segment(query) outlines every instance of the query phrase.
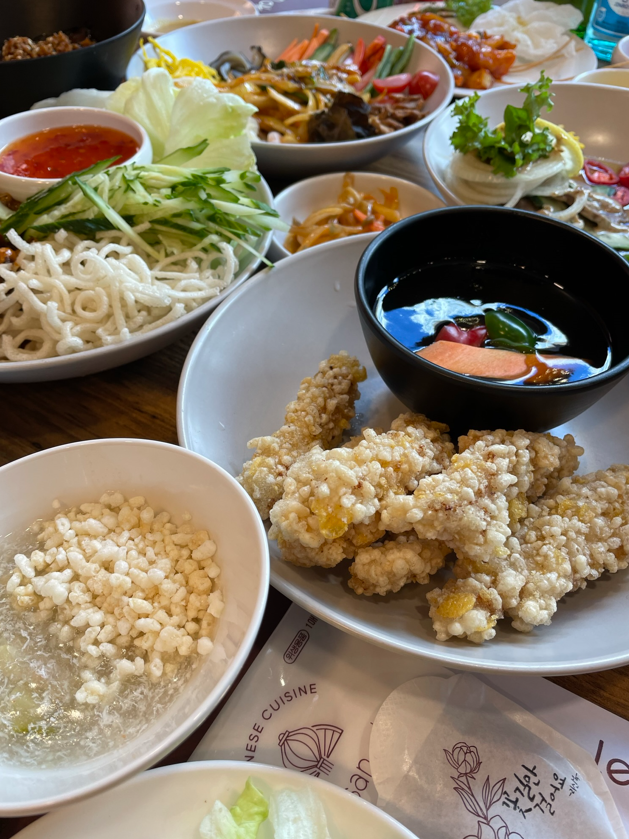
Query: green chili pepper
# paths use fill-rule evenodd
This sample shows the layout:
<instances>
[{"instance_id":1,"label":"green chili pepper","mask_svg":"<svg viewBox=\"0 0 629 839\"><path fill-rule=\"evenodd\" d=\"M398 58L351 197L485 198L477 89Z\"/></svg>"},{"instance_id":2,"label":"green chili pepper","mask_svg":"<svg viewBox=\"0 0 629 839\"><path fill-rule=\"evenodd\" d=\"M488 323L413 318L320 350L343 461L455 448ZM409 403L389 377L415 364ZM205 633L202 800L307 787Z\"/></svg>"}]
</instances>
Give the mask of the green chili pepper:
<instances>
[{"instance_id":1,"label":"green chili pepper","mask_svg":"<svg viewBox=\"0 0 629 839\"><path fill-rule=\"evenodd\" d=\"M492 345L516 350L525 353L535 352L537 336L524 322L517 317L504 311L487 309L485 313L485 325Z\"/></svg>"}]
</instances>

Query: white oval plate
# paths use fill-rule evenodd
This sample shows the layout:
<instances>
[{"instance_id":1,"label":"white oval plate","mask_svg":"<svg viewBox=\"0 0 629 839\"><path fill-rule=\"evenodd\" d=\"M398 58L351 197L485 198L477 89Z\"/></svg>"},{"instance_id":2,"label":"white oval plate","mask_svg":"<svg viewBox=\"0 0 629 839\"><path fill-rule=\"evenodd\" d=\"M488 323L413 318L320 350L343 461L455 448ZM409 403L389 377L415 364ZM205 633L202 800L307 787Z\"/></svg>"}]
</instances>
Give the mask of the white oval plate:
<instances>
[{"instance_id":1,"label":"white oval plate","mask_svg":"<svg viewBox=\"0 0 629 839\"><path fill-rule=\"evenodd\" d=\"M556 83L552 87L554 107L547 118L575 133L583 144L585 157L601 160L616 161L622 165L629 157L629 90L613 86L575 82L571 83ZM429 128L424 137L423 153L426 166L438 190L449 205L460 205L465 204L446 183L446 176L455 152L449 141L457 123L450 107ZM494 88L483 95L476 106L479 113L488 119L490 129L502 123L505 107L509 104L519 105L524 99L523 93L511 89Z\"/></svg>"},{"instance_id":2,"label":"white oval plate","mask_svg":"<svg viewBox=\"0 0 629 839\"><path fill-rule=\"evenodd\" d=\"M525 69L519 69L517 56L513 69L498 82L496 81L492 89L506 86L519 87L527 83L537 81L542 70L555 81L570 81L580 74L595 69L598 65L598 60L592 48L576 35L570 35L577 51L572 55L559 55ZM397 19L414 11L418 11L427 6L434 6L440 4L428 2L418 2L386 7L368 12L360 16L360 20L364 20L380 26L387 27ZM455 87L454 97L463 97L479 91Z\"/></svg>"},{"instance_id":3,"label":"white oval plate","mask_svg":"<svg viewBox=\"0 0 629 839\"><path fill-rule=\"evenodd\" d=\"M16 839L129 839L197 839L199 826L217 799L231 808L249 778L265 795L286 788L297 789L310 788L320 799L325 810L332 839L418 839L411 832L373 805L326 781L287 769L233 761L201 761L165 767L144 773L131 781L87 801L66 807L35 822L16 835ZM266 822L260 830L259 839L267 839L273 834Z\"/></svg>"},{"instance_id":4,"label":"white oval plate","mask_svg":"<svg viewBox=\"0 0 629 839\"><path fill-rule=\"evenodd\" d=\"M231 284L215 297L178 319L143 335L118 344L46 359L18 362L0 361L0 383L20 383L52 381L88 375L110 369L136 360L159 350L177 340L188 331L200 325L214 308L254 273L260 262L255 256L246 253L241 260L241 268ZM261 179L256 191L256 196L273 208L273 196L265 180ZM256 245L260 254L265 257L272 240L272 231L267 231Z\"/></svg>"},{"instance_id":5,"label":"white oval plate","mask_svg":"<svg viewBox=\"0 0 629 839\"><path fill-rule=\"evenodd\" d=\"M283 424L285 405L295 398L301 379L315 372L320 361L343 349L357 356L368 370L368 380L363 384L352 433L367 425L384 427L404 409L376 373L364 340L354 300L353 282L356 265L366 244L349 238L284 259L273 270L262 272L228 299L201 330L190 351L181 379L178 400L179 443L215 461L234 476L251 455L245 444L255 436L272 433ZM360 597L347 588L348 562L329 570L300 568L281 560L275 543L271 543L271 583L295 602L334 626L382 646L426 657L452 667L489 671L548 675L594 671L629 663L629 635L626 630L629 571L587 586L586 590L564 598L550 627L541 627L528 635L514 631L507 621L500 622L496 638L483 646L461 641L436 642L424 593L435 586L407 586L395 595ZM572 432L586 450L580 471L587 472L629 459L626 428L629 424L629 377L599 403L556 433Z\"/></svg>"}]
</instances>

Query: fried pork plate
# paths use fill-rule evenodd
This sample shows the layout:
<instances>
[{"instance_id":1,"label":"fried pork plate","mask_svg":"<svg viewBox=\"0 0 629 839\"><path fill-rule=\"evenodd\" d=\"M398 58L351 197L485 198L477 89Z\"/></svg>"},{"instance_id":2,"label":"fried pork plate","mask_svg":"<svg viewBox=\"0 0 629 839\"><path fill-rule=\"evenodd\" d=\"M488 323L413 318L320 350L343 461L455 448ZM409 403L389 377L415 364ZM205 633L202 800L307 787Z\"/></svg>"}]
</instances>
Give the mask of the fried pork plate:
<instances>
[{"instance_id":1,"label":"fried pork plate","mask_svg":"<svg viewBox=\"0 0 629 839\"><path fill-rule=\"evenodd\" d=\"M287 407L286 424L273 435L250 441L257 455L245 464L240 480L263 516L271 519L270 539L276 539L284 560L299 566L332 568L351 558L349 586L360 596L393 594L410 583L424 584L451 560L452 577L426 595L438 641L456 637L479 643L494 638L498 620L509 616L515 629L524 632L550 623L561 597L608 572L613 573L629 566L629 466L617 465L589 475L575 476L583 450L569 434L562 438L520 430L472 430L458 439L458 452L450 440L447 427L417 414L401 414L386 431L364 427L360 436L339 444L353 417L359 382L367 377L358 360L342 352L321 363L317 375L302 382L297 400Z\"/></svg>"}]
</instances>

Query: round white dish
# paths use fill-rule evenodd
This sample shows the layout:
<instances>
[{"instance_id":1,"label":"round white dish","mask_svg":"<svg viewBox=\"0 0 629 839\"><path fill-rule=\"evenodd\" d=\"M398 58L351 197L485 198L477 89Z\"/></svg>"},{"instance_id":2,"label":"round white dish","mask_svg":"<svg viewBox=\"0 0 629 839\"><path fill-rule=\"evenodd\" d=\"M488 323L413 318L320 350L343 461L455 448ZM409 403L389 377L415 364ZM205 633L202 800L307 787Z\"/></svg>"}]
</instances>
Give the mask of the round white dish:
<instances>
[{"instance_id":1,"label":"round white dish","mask_svg":"<svg viewBox=\"0 0 629 839\"><path fill-rule=\"evenodd\" d=\"M178 399L178 431L181 444L215 460L234 476L251 455L245 444L253 437L274 432L283 424L285 405L295 398L300 381L317 370L318 362L343 349L357 356L368 370L368 380L360 385L361 396L351 434L366 425L384 427L405 408L388 390L374 368L364 339L354 301L354 273L365 242L349 238L287 258L270 271L262 272L224 303L201 331L191 349L181 377ZM561 603L550 627L542 627L528 635L514 631L506 620L499 624L496 639L481 646L459 641L436 642L424 594L440 582L423 587L407 586L395 595L359 597L347 587L347 562L331 569L300 568L280 560L275 542L271 544L271 583L305 609L341 629L382 646L428 658L448 666L472 670L545 675L584 672L615 667L629 662L629 639L624 629L629 591L629 571L599 581ZM586 449L580 471L587 472L629 459L626 429L629 419L629 378L592 408L555 433L571 432Z\"/></svg>"},{"instance_id":2,"label":"round white dish","mask_svg":"<svg viewBox=\"0 0 629 839\"><path fill-rule=\"evenodd\" d=\"M629 157L629 150L626 139L629 135L629 92L625 89L604 85L574 82L570 83L557 83L552 86L554 108L545 118L574 132L583 144L585 157L624 163ZM464 203L446 183L446 175L455 151L450 144L450 137L458 122L450 108L430 126L424 138L424 159L429 172L439 191L448 205L460 205ZM490 129L503 122L504 109L509 104L519 105L523 100L523 94L512 89L496 88L485 93L477 103L477 111L489 120Z\"/></svg>"},{"instance_id":3,"label":"round white dish","mask_svg":"<svg viewBox=\"0 0 629 839\"><path fill-rule=\"evenodd\" d=\"M249 0L174 0L174 2L161 2L157 2L148 6L143 25L143 31L156 35L161 35L179 28L205 21L253 15L258 13L255 5Z\"/></svg>"},{"instance_id":4,"label":"round white dish","mask_svg":"<svg viewBox=\"0 0 629 839\"><path fill-rule=\"evenodd\" d=\"M125 163L145 165L152 163L152 149L150 140L144 128L133 120L126 116L97 108L81 107L56 107L24 111L0 120L0 153L10 144L22 138L46 129L75 125L96 125L119 130L132 137L139 146L138 151ZM19 201L24 201L33 195L58 183L59 179L30 178L13 175L0 171L0 192L7 193Z\"/></svg>"},{"instance_id":5,"label":"round white dish","mask_svg":"<svg viewBox=\"0 0 629 839\"><path fill-rule=\"evenodd\" d=\"M629 35L621 39L616 45L613 52L611 61L612 65L622 64L625 66L629 66Z\"/></svg>"},{"instance_id":6,"label":"round white dish","mask_svg":"<svg viewBox=\"0 0 629 839\"><path fill-rule=\"evenodd\" d=\"M452 73L443 59L423 44L416 42L407 71L413 73L422 68L440 75L439 85L425 104L425 116L414 124L388 134L353 141L334 143L285 144L254 141L253 146L261 173L288 177L300 177L321 172L356 169L390 153L415 137L417 132L446 108L452 97L454 82ZM209 62L228 49L249 55L250 46L257 43L271 57L279 55L295 37L309 37L317 21L322 27L332 28L329 17L278 14L210 22L178 30L160 38L160 43L178 56ZM339 30L339 43L345 40L354 43L361 37L368 43L379 34L385 34L380 27L354 19L335 18L333 26ZM144 66L141 53L136 51L128 66L127 77L136 76L142 73ZM408 36L392 31L385 32L388 42L395 47L404 45Z\"/></svg>"},{"instance_id":7,"label":"round white dish","mask_svg":"<svg viewBox=\"0 0 629 839\"><path fill-rule=\"evenodd\" d=\"M412 833L375 806L324 780L291 770L271 766L233 761L199 761L156 769L87 802L76 804L48 815L27 827L17 835L16 839L107 839L118 839L122 836L143 839L196 839L201 822L218 799L231 808L249 778L266 795L284 789L311 789L323 803L332 839L418 839ZM260 839L272 835L266 823L260 829Z\"/></svg>"},{"instance_id":8,"label":"round white dish","mask_svg":"<svg viewBox=\"0 0 629 839\"><path fill-rule=\"evenodd\" d=\"M269 577L267 540L256 509L242 488L220 467L177 446L149 440L103 439L55 447L0 467L0 535L20 534L35 521L52 513L52 501L58 498L63 508L99 499L104 491L120 490L127 498L142 494L156 510L168 510L176 519L189 510L193 523L209 531L217 545L217 560L221 567L221 584L226 606L217 626L214 651L203 659L175 702L139 736L103 756L68 766L33 770L3 763L0 755L0 816L11 816L40 813L106 789L158 761L189 735L218 704L241 670L256 636L266 603Z\"/></svg>"},{"instance_id":9,"label":"round white dish","mask_svg":"<svg viewBox=\"0 0 629 839\"><path fill-rule=\"evenodd\" d=\"M629 88L629 69L621 68L616 68L612 67L601 68L581 74L575 78L574 82Z\"/></svg>"},{"instance_id":10,"label":"round white dish","mask_svg":"<svg viewBox=\"0 0 629 839\"><path fill-rule=\"evenodd\" d=\"M232 283L218 295L180 318L150 332L121 343L68 355L39 360L16 362L0 361L0 383L17 383L51 381L88 375L129 363L159 350L177 340L188 331L199 326L216 306L254 273L260 263L256 257L246 252L240 258L240 268ZM255 196L270 206L274 205L273 195L265 179L261 180L256 186ZM272 231L267 231L256 245L260 255L265 256L272 241Z\"/></svg>"},{"instance_id":11,"label":"round white dish","mask_svg":"<svg viewBox=\"0 0 629 839\"><path fill-rule=\"evenodd\" d=\"M575 47L575 53L571 55L560 54L528 68L509 72L491 89L495 89L506 85L520 87L524 84L536 81L542 69L548 76L559 81L569 81L574 79L578 74L595 69L598 63L597 57L592 48L576 35L569 36ZM385 7L368 12L359 18L384 27L388 27L395 20L414 11L418 11L427 6L441 5L439 3L423 2L417 2ZM454 97L463 97L471 94L476 91L466 88L455 88ZM514 68L519 67L517 59ZM499 1L496 5L502 5Z\"/></svg>"},{"instance_id":12,"label":"round white dish","mask_svg":"<svg viewBox=\"0 0 629 839\"><path fill-rule=\"evenodd\" d=\"M344 174L340 173L331 173L296 182L275 197L275 207L284 221L290 225L294 219L302 221L315 210L334 205L341 190ZM400 201L400 212L402 218L444 206L443 201L434 194L414 183L403 179L372 172L354 172L355 185L357 190L381 197L380 189L397 188ZM275 261L290 256L290 252L283 246L287 232L275 230L269 256ZM364 238L363 234L356 238ZM318 244L318 248L326 246ZM366 234L370 239L372 234Z\"/></svg>"}]
</instances>

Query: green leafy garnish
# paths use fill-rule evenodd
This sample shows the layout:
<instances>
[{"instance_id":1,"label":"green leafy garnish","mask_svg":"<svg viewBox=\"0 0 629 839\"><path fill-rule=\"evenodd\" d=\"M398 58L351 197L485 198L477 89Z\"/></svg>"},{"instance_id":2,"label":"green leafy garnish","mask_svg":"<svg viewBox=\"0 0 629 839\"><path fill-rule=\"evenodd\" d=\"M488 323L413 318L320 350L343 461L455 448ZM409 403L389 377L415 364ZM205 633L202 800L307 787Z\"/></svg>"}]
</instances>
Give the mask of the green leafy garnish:
<instances>
[{"instance_id":1,"label":"green leafy garnish","mask_svg":"<svg viewBox=\"0 0 629 839\"><path fill-rule=\"evenodd\" d=\"M476 104L480 97L478 93L457 102L453 108L453 114L459 118L458 124L450 139L451 145L461 154L475 153L482 161L492 165L494 173L510 178L515 176L518 170L529 163L550 156L556 142L547 128L536 128L536 121L543 109L552 110L553 105L549 88L552 82L542 71L538 81L524 86L519 90L527 95L521 108L510 104L504 110L504 127L489 130L487 119L476 112Z\"/></svg>"},{"instance_id":2,"label":"green leafy garnish","mask_svg":"<svg viewBox=\"0 0 629 839\"><path fill-rule=\"evenodd\" d=\"M446 0L445 5L447 9L455 14L457 19L468 29L475 19L482 14L490 10L492 6L492 0Z\"/></svg>"}]
</instances>

